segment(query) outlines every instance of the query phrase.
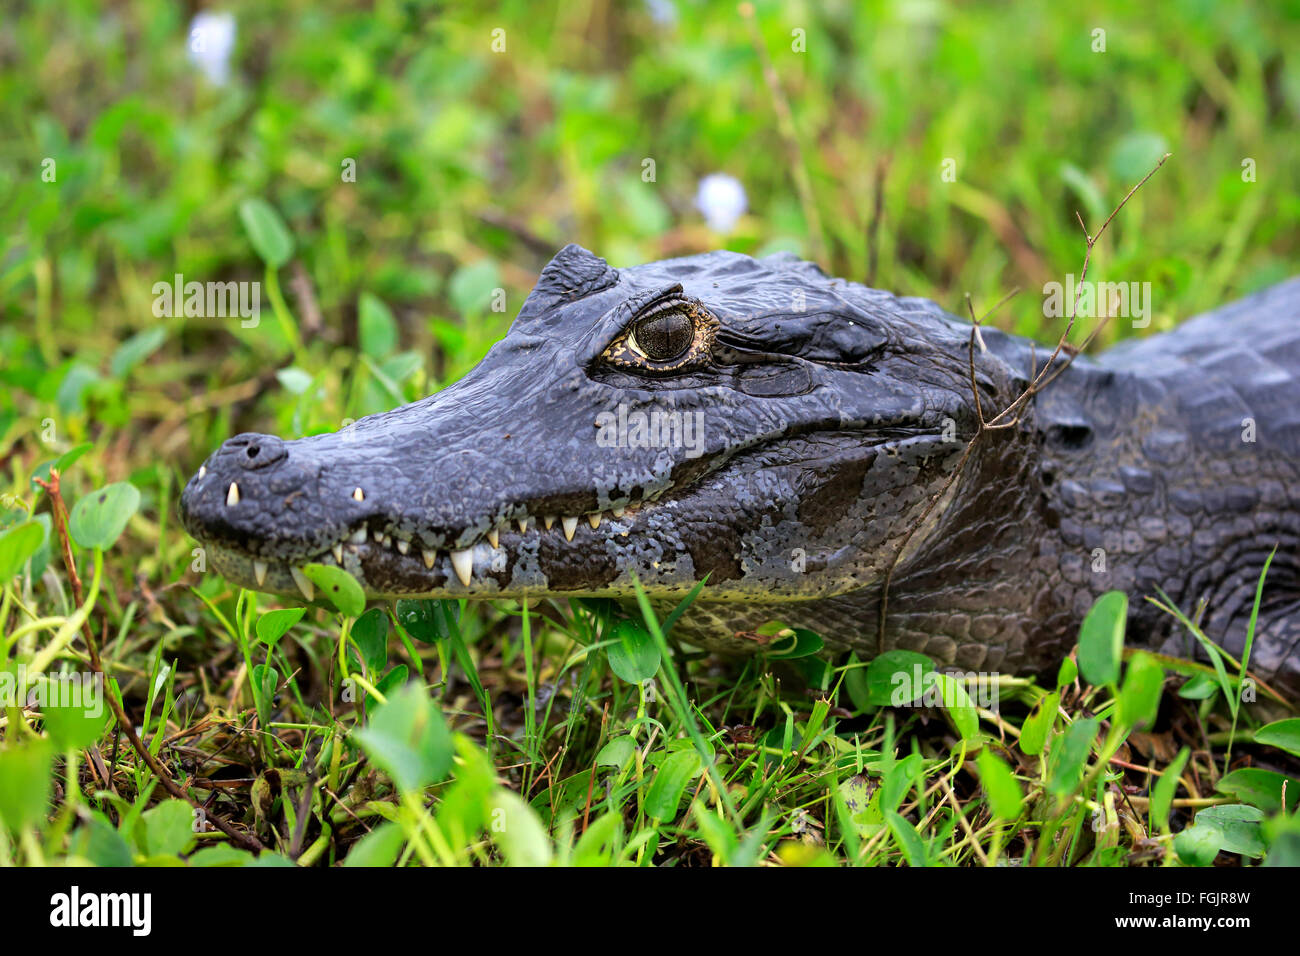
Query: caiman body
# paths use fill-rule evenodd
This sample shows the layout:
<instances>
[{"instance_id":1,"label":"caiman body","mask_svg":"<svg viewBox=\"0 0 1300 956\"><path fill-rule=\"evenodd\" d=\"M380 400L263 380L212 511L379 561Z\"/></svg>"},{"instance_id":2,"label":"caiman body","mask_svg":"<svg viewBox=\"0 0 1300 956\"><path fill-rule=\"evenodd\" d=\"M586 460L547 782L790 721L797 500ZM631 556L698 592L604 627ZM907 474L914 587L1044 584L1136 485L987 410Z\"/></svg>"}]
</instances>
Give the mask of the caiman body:
<instances>
[{"instance_id":1,"label":"caiman body","mask_svg":"<svg viewBox=\"0 0 1300 956\"><path fill-rule=\"evenodd\" d=\"M932 304L825 277L815 266L784 255L757 260L724 251L619 270L574 245L549 263L508 334L464 379L423 400L329 433L285 442L267 435L237 435L210 457L182 494L184 523L230 581L268 591L312 590L297 568L312 562L342 564L373 597L631 596L635 575L657 606L670 607L706 576L708 582L676 633L719 648L753 646L746 634L770 619L815 630L834 649L911 648L971 671L1033 671L1055 666L1077 638L1079 621L1098 595L1116 587L1131 594L1130 644L1194 657L1194 639L1143 598L1161 589L1189 614L1204 599L1206 634L1240 654L1260 571L1275 546L1251 659L1253 671L1293 695L1300 692L1297 544L1300 540L1300 282L1295 279L1164 333L1074 362L1026 404L1015 426L981 435L955 481L948 482L979 422L968 361L969 327ZM1051 349L986 328L973 374L986 419L1020 395ZM892 568L883 635L879 633L881 586Z\"/></svg>"}]
</instances>

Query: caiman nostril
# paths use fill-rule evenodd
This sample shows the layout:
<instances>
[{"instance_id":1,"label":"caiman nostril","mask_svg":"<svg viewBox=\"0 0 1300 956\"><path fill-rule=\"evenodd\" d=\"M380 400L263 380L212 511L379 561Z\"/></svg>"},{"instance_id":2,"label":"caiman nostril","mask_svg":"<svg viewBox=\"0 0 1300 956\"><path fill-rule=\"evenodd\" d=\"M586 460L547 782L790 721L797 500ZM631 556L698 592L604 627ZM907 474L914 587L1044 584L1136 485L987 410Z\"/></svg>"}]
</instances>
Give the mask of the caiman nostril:
<instances>
[{"instance_id":1,"label":"caiman nostril","mask_svg":"<svg viewBox=\"0 0 1300 956\"><path fill-rule=\"evenodd\" d=\"M219 454L229 459L233 464L248 470L259 470L270 466L286 457L287 451L283 441L274 436L251 433L233 437L223 444Z\"/></svg>"}]
</instances>

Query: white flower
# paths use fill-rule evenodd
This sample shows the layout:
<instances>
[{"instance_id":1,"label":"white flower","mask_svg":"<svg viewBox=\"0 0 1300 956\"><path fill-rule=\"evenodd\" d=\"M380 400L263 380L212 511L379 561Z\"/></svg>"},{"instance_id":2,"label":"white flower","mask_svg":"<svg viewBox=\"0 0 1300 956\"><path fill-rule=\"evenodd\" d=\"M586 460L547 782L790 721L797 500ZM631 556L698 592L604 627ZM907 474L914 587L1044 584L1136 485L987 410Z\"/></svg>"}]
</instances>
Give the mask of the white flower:
<instances>
[{"instance_id":1,"label":"white flower","mask_svg":"<svg viewBox=\"0 0 1300 956\"><path fill-rule=\"evenodd\" d=\"M719 233L729 233L747 209L747 200L744 188L736 178L724 173L712 173L700 181L694 204L704 216L710 228Z\"/></svg>"},{"instance_id":2,"label":"white flower","mask_svg":"<svg viewBox=\"0 0 1300 956\"><path fill-rule=\"evenodd\" d=\"M204 11L197 14L191 22L187 42L188 59L193 62L213 85L225 85L229 77L229 61L234 45L236 27L233 15L223 12L217 13Z\"/></svg>"}]
</instances>

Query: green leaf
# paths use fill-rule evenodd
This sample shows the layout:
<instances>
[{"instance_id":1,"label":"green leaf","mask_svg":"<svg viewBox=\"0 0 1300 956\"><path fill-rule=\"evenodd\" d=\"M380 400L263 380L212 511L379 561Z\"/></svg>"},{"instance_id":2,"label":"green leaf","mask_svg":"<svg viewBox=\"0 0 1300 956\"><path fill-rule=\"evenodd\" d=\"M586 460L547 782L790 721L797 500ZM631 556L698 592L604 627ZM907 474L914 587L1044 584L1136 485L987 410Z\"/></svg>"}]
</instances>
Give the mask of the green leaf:
<instances>
[{"instance_id":1,"label":"green leaf","mask_svg":"<svg viewBox=\"0 0 1300 956\"><path fill-rule=\"evenodd\" d=\"M1022 727L1019 742L1022 752L1033 757L1042 753L1049 733L1054 725L1060 700L1059 693L1054 692L1042 698L1036 708L1025 721Z\"/></svg>"},{"instance_id":2,"label":"green leaf","mask_svg":"<svg viewBox=\"0 0 1300 956\"><path fill-rule=\"evenodd\" d=\"M280 680L279 671L272 665L263 663L255 665L252 671L252 686L256 692L256 701L261 723L265 728L270 719L270 708Z\"/></svg>"},{"instance_id":3,"label":"green leaf","mask_svg":"<svg viewBox=\"0 0 1300 956\"><path fill-rule=\"evenodd\" d=\"M885 810L884 815L885 821L891 834L901 850L909 866L914 868L925 867L928 861L923 840L915 827L895 810Z\"/></svg>"},{"instance_id":4,"label":"green leaf","mask_svg":"<svg viewBox=\"0 0 1300 956\"><path fill-rule=\"evenodd\" d=\"M940 693L940 699L945 710L963 740L970 741L978 735L978 716L976 708L965 687L950 675L942 672L935 672L932 677Z\"/></svg>"},{"instance_id":5,"label":"green leaf","mask_svg":"<svg viewBox=\"0 0 1300 956\"><path fill-rule=\"evenodd\" d=\"M1282 785L1286 783L1287 813L1294 812L1300 801L1300 781L1273 771L1257 768L1242 768L1231 772L1218 781L1217 790L1234 796L1243 802L1259 808L1268 813L1276 813L1282 809Z\"/></svg>"},{"instance_id":6,"label":"green leaf","mask_svg":"<svg viewBox=\"0 0 1300 956\"><path fill-rule=\"evenodd\" d=\"M69 521L69 532L74 541L83 548L98 548L106 550L114 544L138 508L140 499L139 491L129 483L123 482L109 485L81 498L72 509Z\"/></svg>"},{"instance_id":7,"label":"green leaf","mask_svg":"<svg viewBox=\"0 0 1300 956\"><path fill-rule=\"evenodd\" d=\"M1128 605L1127 594L1114 589L1100 596L1086 615L1080 631L1078 656L1079 668L1085 680L1094 686L1113 685L1118 681L1123 648Z\"/></svg>"},{"instance_id":8,"label":"green leaf","mask_svg":"<svg viewBox=\"0 0 1300 956\"><path fill-rule=\"evenodd\" d=\"M122 379L136 366L161 346L166 338L168 328L164 325L158 325L139 332L127 339L115 352L110 363L110 370L114 378Z\"/></svg>"},{"instance_id":9,"label":"green leaf","mask_svg":"<svg viewBox=\"0 0 1300 956\"><path fill-rule=\"evenodd\" d=\"M1211 865L1219 851L1220 834L1214 827L1199 825L1195 825L1185 829L1174 837L1174 847L1180 860L1186 865L1203 867Z\"/></svg>"},{"instance_id":10,"label":"green leaf","mask_svg":"<svg viewBox=\"0 0 1300 956\"><path fill-rule=\"evenodd\" d=\"M1151 802L1149 806L1152 828L1164 831L1168 828L1171 805L1178 786L1180 776L1190 756L1190 749L1185 745L1176 757L1157 781L1152 790Z\"/></svg>"},{"instance_id":11,"label":"green leaf","mask_svg":"<svg viewBox=\"0 0 1300 956\"><path fill-rule=\"evenodd\" d=\"M382 300L367 292L361 295L359 305L359 343L362 351L376 360L382 360L395 350L398 340L398 332L397 325L389 308Z\"/></svg>"},{"instance_id":12,"label":"green leaf","mask_svg":"<svg viewBox=\"0 0 1300 956\"><path fill-rule=\"evenodd\" d=\"M405 832L399 824L392 822L385 822L364 836L351 847L343 864L346 867L389 867L393 866L406 842Z\"/></svg>"},{"instance_id":13,"label":"green leaf","mask_svg":"<svg viewBox=\"0 0 1300 956\"><path fill-rule=\"evenodd\" d=\"M537 867L550 865L552 858L550 840L535 811L517 795L511 791L502 788L497 790L491 814L491 830L494 841L500 849L508 865L516 867Z\"/></svg>"},{"instance_id":14,"label":"green leaf","mask_svg":"<svg viewBox=\"0 0 1300 956\"><path fill-rule=\"evenodd\" d=\"M7 583L19 573L29 560L40 548L44 540L44 528L36 521L32 520L16 525L0 536L0 585Z\"/></svg>"},{"instance_id":15,"label":"green leaf","mask_svg":"<svg viewBox=\"0 0 1300 956\"><path fill-rule=\"evenodd\" d=\"M100 811L89 810L89 817L72 835L68 851L70 856L81 857L98 867L129 867L133 865L133 857L130 847L120 833Z\"/></svg>"},{"instance_id":16,"label":"green leaf","mask_svg":"<svg viewBox=\"0 0 1300 956\"><path fill-rule=\"evenodd\" d=\"M422 686L408 685L388 696L387 703L377 708L366 726L352 731L373 762L383 770L403 793L414 793L445 778L452 765L453 739L440 711L435 707Z\"/></svg>"},{"instance_id":17,"label":"green leaf","mask_svg":"<svg viewBox=\"0 0 1300 956\"><path fill-rule=\"evenodd\" d=\"M23 828L44 820L51 789L53 752L48 742L42 739L0 749L0 824L5 824L14 833Z\"/></svg>"},{"instance_id":18,"label":"green leaf","mask_svg":"<svg viewBox=\"0 0 1300 956\"><path fill-rule=\"evenodd\" d=\"M614 626L611 637L613 641L606 649L610 667L619 678L629 683L637 684L649 679L657 673L660 663L660 651L652 636L639 622L631 619L623 619Z\"/></svg>"},{"instance_id":19,"label":"green leaf","mask_svg":"<svg viewBox=\"0 0 1300 956\"><path fill-rule=\"evenodd\" d=\"M1151 655L1139 652L1132 657L1126 670L1124 683L1118 700L1118 720L1121 726L1129 728L1148 727L1155 722L1163 689L1164 671Z\"/></svg>"},{"instance_id":20,"label":"green leaf","mask_svg":"<svg viewBox=\"0 0 1300 956\"><path fill-rule=\"evenodd\" d=\"M792 660L811 656L821 651L825 645L823 639L813 631L800 628L794 628L789 636L779 638L770 644L768 657L772 660Z\"/></svg>"},{"instance_id":21,"label":"green leaf","mask_svg":"<svg viewBox=\"0 0 1300 956\"><path fill-rule=\"evenodd\" d=\"M303 616L306 609L299 607L268 611L260 616L256 623L256 633L258 640L272 648Z\"/></svg>"},{"instance_id":22,"label":"green leaf","mask_svg":"<svg viewBox=\"0 0 1300 956\"><path fill-rule=\"evenodd\" d=\"M142 813L137 831L140 835L140 850L146 856L176 856L187 851L196 840L194 825L195 818L193 809L187 802L177 799L169 799Z\"/></svg>"},{"instance_id":23,"label":"green leaf","mask_svg":"<svg viewBox=\"0 0 1300 956\"><path fill-rule=\"evenodd\" d=\"M459 604L454 601L441 601L430 599L399 599L396 603L395 613L397 620L411 637L424 643L433 643L448 638L451 634L450 623L459 620Z\"/></svg>"},{"instance_id":24,"label":"green leaf","mask_svg":"<svg viewBox=\"0 0 1300 956\"><path fill-rule=\"evenodd\" d=\"M273 269L278 269L287 263L293 252L294 246L293 238L279 213L268 202L256 197L243 200L239 207L239 216L259 257Z\"/></svg>"},{"instance_id":25,"label":"green leaf","mask_svg":"<svg viewBox=\"0 0 1300 956\"><path fill-rule=\"evenodd\" d=\"M383 608L375 607L361 615L353 624L351 635L361 653L361 658L365 664L367 674L374 675L382 673L387 661L387 642L389 622L388 617Z\"/></svg>"},{"instance_id":26,"label":"green leaf","mask_svg":"<svg viewBox=\"0 0 1300 956\"><path fill-rule=\"evenodd\" d=\"M376 690L386 699L409 681L409 671L406 665L402 664L393 668L379 680L375 684ZM380 706L377 699L367 695L364 704L367 714L371 713L374 709Z\"/></svg>"},{"instance_id":27,"label":"green leaf","mask_svg":"<svg viewBox=\"0 0 1300 956\"><path fill-rule=\"evenodd\" d=\"M648 815L663 822L671 822L676 816L682 795L688 784L701 771L700 756L693 750L683 750L669 754L663 759L645 796L643 808Z\"/></svg>"},{"instance_id":28,"label":"green leaf","mask_svg":"<svg viewBox=\"0 0 1300 956\"><path fill-rule=\"evenodd\" d=\"M1220 685L1214 677L1204 673L1198 673L1185 682L1178 692L1178 696L1185 699L1200 700L1207 699L1220 691Z\"/></svg>"},{"instance_id":29,"label":"green leaf","mask_svg":"<svg viewBox=\"0 0 1300 956\"><path fill-rule=\"evenodd\" d=\"M82 700L80 706L42 706L45 732L61 751L83 749L98 741L103 733L110 716L105 703L102 689L97 691L87 688L77 675L71 675L78 683L82 691Z\"/></svg>"},{"instance_id":30,"label":"green leaf","mask_svg":"<svg viewBox=\"0 0 1300 956\"><path fill-rule=\"evenodd\" d=\"M276 377L281 386L287 391L294 395L303 395L311 385L313 380L311 375L304 370L294 367L282 368L276 372Z\"/></svg>"},{"instance_id":31,"label":"green leaf","mask_svg":"<svg viewBox=\"0 0 1300 956\"><path fill-rule=\"evenodd\" d=\"M631 758L635 750L635 739L629 735L622 735L612 739L605 744L598 753L595 759L596 766L609 766L621 769Z\"/></svg>"},{"instance_id":32,"label":"green leaf","mask_svg":"<svg viewBox=\"0 0 1300 956\"><path fill-rule=\"evenodd\" d=\"M607 867L613 864L613 853L621 835L623 821L620 813L616 811L608 811L595 819L584 831L574 848L573 855L573 866Z\"/></svg>"},{"instance_id":33,"label":"green leaf","mask_svg":"<svg viewBox=\"0 0 1300 956\"><path fill-rule=\"evenodd\" d=\"M1273 722L1260 728L1254 735L1255 742L1283 750L1294 755L1300 755L1300 718L1290 718Z\"/></svg>"},{"instance_id":34,"label":"green leaf","mask_svg":"<svg viewBox=\"0 0 1300 956\"><path fill-rule=\"evenodd\" d=\"M1263 857L1266 847L1262 833L1263 812L1255 807L1240 805L1220 805L1203 809L1196 814L1195 825L1212 827L1219 833L1218 843L1219 849L1253 858Z\"/></svg>"},{"instance_id":35,"label":"green leaf","mask_svg":"<svg viewBox=\"0 0 1300 956\"><path fill-rule=\"evenodd\" d=\"M1096 718L1082 718L1075 721L1061 737L1056 740L1052 748L1049 764L1049 790L1059 797L1072 793L1081 782L1083 769L1100 726Z\"/></svg>"},{"instance_id":36,"label":"green leaf","mask_svg":"<svg viewBox=\"0 0 1300 956\"><path fill-rule=\"evenodd\" d=\"M1056 683L1056 689L1059 691L1075 681L1078 675L1078 667L1076 661L1070 657L1066 657L1062 662L1059 668Z\"/></svg>"},{"instance_id":37,"label":"green leaf","mask_svg":"<svg viewBox=\"0 0 1300 956\"><path fill-rule=\"evenodd\" d=\"M351 617L359 617L365 609L365 595L361 586L349 572L336 566L319 564L307 564L302 569L303 574L316 586L320 596L326 598L342 613Z\"/></svg>"},{"instance_id":38,"label":"green leaf","mask_svg":"<svg viewBox=\"0 0 1300 956\"><path fill-rule=\"evenodd\" d=\"M51 470L58 469L60 476L65 475L70 467L87 452L93 449L93 444L89 442L82 442L57 458L39 465L33 472L31 480L31 486L34 490L40 487L36 482L37 478L49 482Z\"/></svg>"},{"instance_id":39,"label":"green leaf","mask_svg":"<svg viewBox=\"0 0 1300 956\"><path fill-rule=\"evenodd\" d=\"M976 758L982 784L989 803L990 810L995 818L1008 821L1017 819L1022 811L1023 805L1023 794L1008 764L996 755L986 746Z\"/></svg>"},{"instance_id":40,"label":"green leaf","mask_svg":"<svg viewBox=\"0 0 1300 956\"><path fill-rule=\"evenodd\" d=\"M899 649L888 651L875 657L867 667L866 682L869 699L876 706L905 706L913 702L924 693L930 675L934 670L934 662L928 656L912 651Z\"/></svg>"}]
</instances>

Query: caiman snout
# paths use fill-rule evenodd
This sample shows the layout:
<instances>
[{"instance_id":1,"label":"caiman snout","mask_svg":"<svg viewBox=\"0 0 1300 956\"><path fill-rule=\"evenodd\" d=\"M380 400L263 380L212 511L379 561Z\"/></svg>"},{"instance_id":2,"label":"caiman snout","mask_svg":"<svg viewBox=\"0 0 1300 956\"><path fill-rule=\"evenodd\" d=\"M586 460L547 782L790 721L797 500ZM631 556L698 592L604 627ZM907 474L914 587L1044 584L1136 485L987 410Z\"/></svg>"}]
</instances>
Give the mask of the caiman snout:
<instances>
[{"instance_id":1,"label":"caiman snout","mask_svg":"<svg viewBox=\"0 0 1300 956\"><path fill-rule=\"evenodd\" d=\"M275 464L285 458L287 453L284 441L274 436L255 433L244 433L228 440L219 448L216 458L223 464L227 464L249 471L261 470Z\"/></svg>"}]
</instances>

